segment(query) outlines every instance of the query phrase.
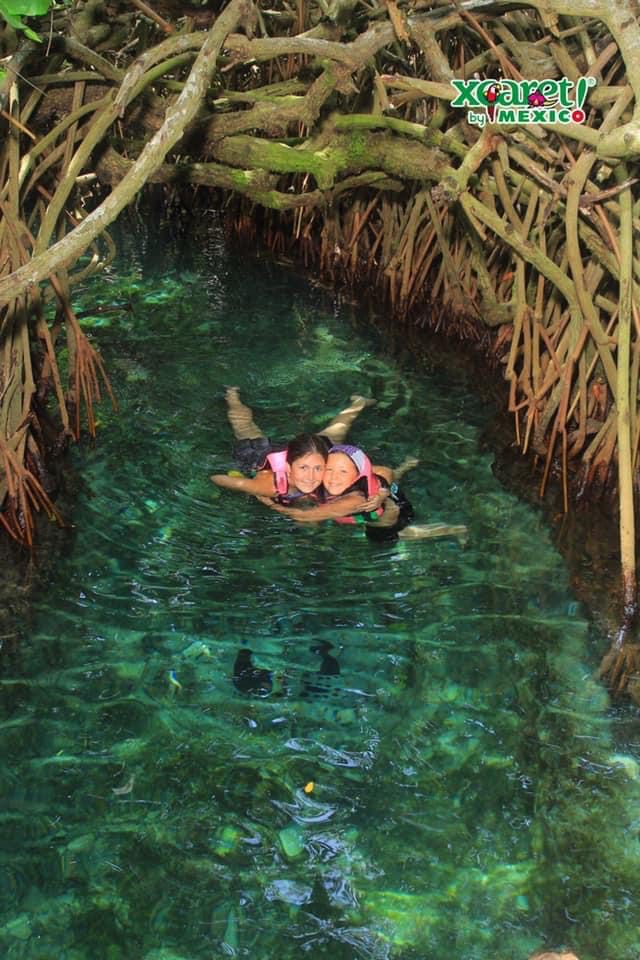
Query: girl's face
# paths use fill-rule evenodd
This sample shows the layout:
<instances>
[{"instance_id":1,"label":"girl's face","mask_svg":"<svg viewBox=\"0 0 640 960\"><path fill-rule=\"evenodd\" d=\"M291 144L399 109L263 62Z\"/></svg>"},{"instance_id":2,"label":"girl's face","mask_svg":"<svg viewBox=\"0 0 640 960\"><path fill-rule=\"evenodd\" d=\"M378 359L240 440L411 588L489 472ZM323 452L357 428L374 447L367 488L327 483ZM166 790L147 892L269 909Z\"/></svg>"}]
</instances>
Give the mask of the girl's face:
<instances>
[{"instance_id":1,"label":"girl's face","mask_svg":"<svg viewBox=\"0 0 640 960\"><path fill-rule=\"evenodd\" d=\"M333 496L339 496L357 480L359 475L359 471L349 456L341 452L330 453L327 459L322 482L327 492Z\"/></svg>"},{"instance_id":2,"label":"girl's face","mask_svg":"<svg viewBox=\"0 0 640 960\"><path fill-rule=\"evenodd\" d=\"M325 468L325 461L323 457L320 453L309 453L291 462L289 472L289 483L301 493L310 493L319 487L322 481Z\"/></svg>"}]
</instances>

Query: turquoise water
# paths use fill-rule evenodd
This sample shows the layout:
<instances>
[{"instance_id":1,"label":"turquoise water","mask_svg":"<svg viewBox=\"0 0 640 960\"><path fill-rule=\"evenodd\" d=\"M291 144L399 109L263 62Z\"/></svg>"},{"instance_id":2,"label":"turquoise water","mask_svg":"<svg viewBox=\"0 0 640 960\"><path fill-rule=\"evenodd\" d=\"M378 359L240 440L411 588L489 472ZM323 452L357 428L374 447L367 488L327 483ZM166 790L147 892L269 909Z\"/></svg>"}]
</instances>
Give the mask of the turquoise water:
<instances>
[{"instance_id":1,"label":"turquoise water","mask_svg":"<svg viewBox=\"0 0 640 960\"><path fill-rule=\"evenodd\" d=\"M124 238L119 266L78 293L77 306L102 347L121 406L119 416L102 406L99 441L74 453L84 484L70 530L60 535L60 554L20 649L2 661L0 947L9 960L203 960L213 957L438 960L517 960L544 946L573 948L583 960L635 960L639 941L639 729L631 712L614 713L593 678L588 625L568 586L568 576L539 516L499 487L478 437L492 412L474 400L473 387L391 352L322 292L285 271L227 252L214 223L190 241L141 232ZM299 527L243 497L212 488L208 476L233 467L223 401L224 386L238 383L264 429L277 438L322 425L356 391L379 399L358 421L350 435L384 464L414 453L422 462L402 483L423 522L467 523L471 535L465 548L454 540L376 544L344 526ZM231 681L235 656L244 645L275 679L266 698L238 692ZM322 675L316 645L330 642L341 674Z\"/></svg>"}]
</instances>

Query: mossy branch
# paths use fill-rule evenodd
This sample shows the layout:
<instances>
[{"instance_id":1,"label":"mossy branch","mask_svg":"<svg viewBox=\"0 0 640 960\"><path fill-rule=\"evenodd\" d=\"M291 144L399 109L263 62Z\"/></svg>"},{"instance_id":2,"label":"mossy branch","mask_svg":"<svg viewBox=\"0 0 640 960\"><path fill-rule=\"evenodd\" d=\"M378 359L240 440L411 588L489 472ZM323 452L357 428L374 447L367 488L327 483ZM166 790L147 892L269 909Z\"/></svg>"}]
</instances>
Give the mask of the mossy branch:
<instances>
[{"instance_id":1,"label":"mossy branch","mask_svg":"<svg viewBox=\"0 0 640 960\"><path fill-rule=\"evenodd\" d=\"M133 198L151 174L159 167L168 151L179 141L189 123L193 121L206 94L210 80L216 68L217 56L229 32L247 9L249 0L231 0L210 31L197 56L184 89L174 104L168 108L163 126L149 142L136 163L111 195L73 231L46 251L39 247L39 253L26 265L0 281L0 303L5 303L21 294L31 286L43 280L60 266L72 264ZM115 99L103 109L92 126L92 142L99 142L120 113L121 101ZM73 167L79 173L81 157L88 151L83 151ZM49 222L49 233L53 228L53 223Z\"/></svg>"}]
</instances>

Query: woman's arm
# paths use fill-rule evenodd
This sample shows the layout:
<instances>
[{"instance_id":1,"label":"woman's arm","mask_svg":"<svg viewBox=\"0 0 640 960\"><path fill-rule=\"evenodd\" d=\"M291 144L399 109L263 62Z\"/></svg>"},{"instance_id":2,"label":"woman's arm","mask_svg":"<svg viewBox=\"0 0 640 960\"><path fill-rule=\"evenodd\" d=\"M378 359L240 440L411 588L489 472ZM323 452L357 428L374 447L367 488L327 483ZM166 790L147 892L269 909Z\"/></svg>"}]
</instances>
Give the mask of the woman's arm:
<instances>
[{"instance_id":1,"label":"woman's arm","mask_svg":"<svg viewBox=\"0 0 640 960\"><path fill-rule=\"evenodd\" d=\"M298 522L309 523L316 523L339 518L367 510L370 501L365 499L361 493L352 493L328 503L305 509L283 506L267 498L259 497L260 502Z\"/></svg>"},{"instance_id":2,"label":"woman's arm","mask_svg":"<svg viewBox=\"0 0 640 960\"><path fill-rule=\"evenodd\" d=\"M248 494L258 497L267 497L274 496L276 491L273 479L273 474L269 471L260 471L254 478L231 476L226 474L218 475L213 475L210 479L218 486L238 492L242 492Z\"/></svg>"},{"instance_id":3,"label":"woman's arm","mask_svg":"<svg viewBox=\"0 0 640 960\"><path fill-rule=\"evenodd\" d=\"M394 470L390 467L378 465L374 465L371 471L384 479L388 482L386 483L391 483L394 479Z\"/></svg>"}]
</instances>

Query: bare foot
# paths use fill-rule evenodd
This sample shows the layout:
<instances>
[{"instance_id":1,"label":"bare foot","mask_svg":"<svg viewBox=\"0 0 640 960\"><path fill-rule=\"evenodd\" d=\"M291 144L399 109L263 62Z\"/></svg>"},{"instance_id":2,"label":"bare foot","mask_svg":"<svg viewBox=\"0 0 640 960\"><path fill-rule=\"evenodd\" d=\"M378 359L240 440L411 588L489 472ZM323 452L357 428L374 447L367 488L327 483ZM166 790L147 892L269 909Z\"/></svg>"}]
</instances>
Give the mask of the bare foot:
<instances>
[{"instance_id":1,"label":"bare foot","mask_svg":"<svg viewBox=\"0 0 640 960\"><path fill-rule=\"evenodd\" d=\"M468 531L467 527L463 525L449 525L437 523L435 524L411 525L399 531L398 535L400 539L427 539L452 536L457 538L460 545L465 547L467 543Z\"/></svg>"},{"instance_id":2,"label":"bare foot","mask_svg":"<svg viewBox=\"0 0 640 960\"><path fill-rule=\"evenodd\" d=\"M350 398L351 403L355 408L360 410L365 408L368 406L375 405L377 401L372 398L367 398L357 394L353 394Z\"/></svg>"},{"instance_id":3,"label":"bare foot","mask_svg":"<svg viewBox=\"0 0 640 960\"><path fill-rule=\"evenodd\" d=\"M406 457L397 467L393 469L393 480L399 480L403 477L405 473L419 465L420 461L414 457Z\"/></svg>"}]
</instances>

